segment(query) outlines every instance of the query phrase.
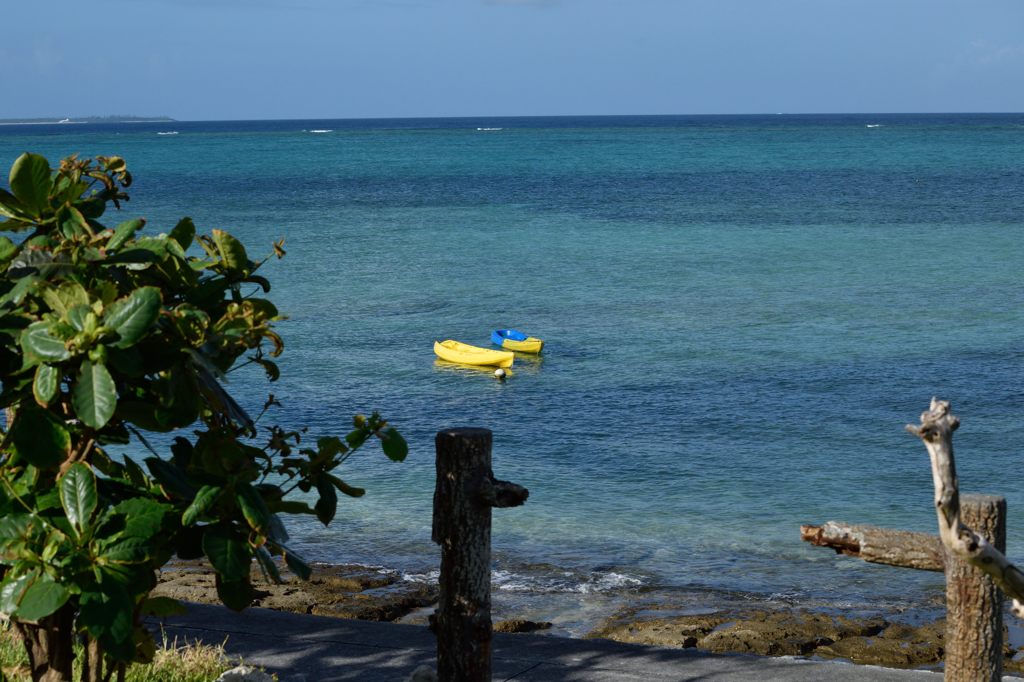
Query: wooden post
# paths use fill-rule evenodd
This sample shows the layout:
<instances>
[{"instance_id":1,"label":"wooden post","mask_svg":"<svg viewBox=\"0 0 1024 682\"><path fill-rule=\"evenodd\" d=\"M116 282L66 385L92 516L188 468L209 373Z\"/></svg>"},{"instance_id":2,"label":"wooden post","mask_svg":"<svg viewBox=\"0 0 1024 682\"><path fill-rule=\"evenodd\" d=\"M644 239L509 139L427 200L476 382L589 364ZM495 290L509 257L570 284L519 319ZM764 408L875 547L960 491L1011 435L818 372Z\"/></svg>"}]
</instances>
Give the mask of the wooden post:
<instances>
[{"instance_id":1,"label":"wooden post","mask_svg":"<svg viewBox=\"0 0 1024 682\"><path fill-rule=\"evenodd\" d=\"M494 479L491 467L492 434L490 430L479 428L459 428L438 432L435 439L437 476L434 498L432 540L441 546L440 590L439 603L433 622L437 640L438 679L448 682L491 682L491 641L492 635L490 585L491 551L491 507L519 506L528 498L528 491L518 485Z\"/></svg>"},{"instance_id":2,"label":"wooden post","mask_svg":"<svg viewBox=\"0 0 1024 682\"><path fill-rule=\"evenodd\" d=\"M945 639L945 680L953 682L997 682L1002 678L1003 607L1004 595L988 575L947 550L945 559L946 567L947 623ZM960 512L962 522L982 536L1000 552L1005 552L1006 516L1006 501L1002 497L986 495L967 494L960 496Z\"/></svg>"}]
</instances>

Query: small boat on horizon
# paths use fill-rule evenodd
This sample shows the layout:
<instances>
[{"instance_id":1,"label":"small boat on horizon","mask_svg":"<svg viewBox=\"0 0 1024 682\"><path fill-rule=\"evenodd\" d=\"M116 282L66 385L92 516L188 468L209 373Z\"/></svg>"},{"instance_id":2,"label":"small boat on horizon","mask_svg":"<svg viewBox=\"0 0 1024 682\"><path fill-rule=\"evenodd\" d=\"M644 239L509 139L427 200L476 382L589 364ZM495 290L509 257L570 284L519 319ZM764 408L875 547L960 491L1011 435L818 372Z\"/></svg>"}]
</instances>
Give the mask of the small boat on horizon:
<instances>
[{"instance_id":1,"label":"small boat on horizon","mask_svg":"<svg viewBox=\"0 0 1024 682\"><path fill-rule=\"evenodd\" d=\"M434 342L434 353L443 360L461 364L477 366L490 366L504 368L510 368L514 361L514 353L509 351L501 351L474 346L450 339Z\"/></svg>"},{"instance_id":2,"label":"small boat on horizon","mask_svg":"<svg viewBox=\"0 0 1024 682\"><path fill-rule=\"evenodd\" d=\"M514 329L499 329L492 332L491 339L492 343L507 350L535 354L540 353L543 347L544 341L535 337L529 336L522 332Z\"/></svg>"}]
</instances>

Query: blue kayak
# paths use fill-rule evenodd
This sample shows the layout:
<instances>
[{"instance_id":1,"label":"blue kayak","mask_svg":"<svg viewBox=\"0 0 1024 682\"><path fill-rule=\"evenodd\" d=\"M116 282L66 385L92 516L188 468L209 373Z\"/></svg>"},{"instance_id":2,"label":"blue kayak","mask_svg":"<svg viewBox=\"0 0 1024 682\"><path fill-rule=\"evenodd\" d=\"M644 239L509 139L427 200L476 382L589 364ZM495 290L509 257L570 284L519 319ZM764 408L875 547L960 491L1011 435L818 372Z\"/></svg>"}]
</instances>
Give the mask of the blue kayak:
<instances>
[{"instance_id":1,"label":"blue kayak","mask_svg":"<svg viewBox=\"0 0 1024 682\"><path fill-rule=\"evenodd\" d=\"M491 339L492 343L507 350L530 353L540 353L543 347L544 341L538 338L529 336L515 329L499 329L492 332Z\"/></svg>"}]
</instances>

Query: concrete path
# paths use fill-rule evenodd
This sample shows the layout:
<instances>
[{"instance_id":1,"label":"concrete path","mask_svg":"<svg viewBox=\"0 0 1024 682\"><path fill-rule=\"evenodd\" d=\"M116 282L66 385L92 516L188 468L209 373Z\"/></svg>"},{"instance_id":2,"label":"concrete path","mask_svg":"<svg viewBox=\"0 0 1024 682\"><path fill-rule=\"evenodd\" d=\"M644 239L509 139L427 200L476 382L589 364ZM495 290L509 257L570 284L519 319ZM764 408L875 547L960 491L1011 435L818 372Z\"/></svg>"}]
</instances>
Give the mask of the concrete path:
<instances>
[{"instance_id":1,"label":"concrete path","mask_svg":"<svg viewBox=\"0 0 1024 682\"><path fill-rule=\"evenodd\" d=\"M276 673L282 682L330 682L340 680L358 680L366 682L404 682L418 665L435 663L435 639L426 627L328 618L252 608L238 615L220 606L190 605L187 615L167 619L162 626L168 638L225 645L227 653ZM832 662L811 662L800 659L713 655L687 650L621 644L605 640L581 640L539 635L495 635L493 645L493 679L538 682L586 681L591 682L727 681L752 682L820 682L940 682L942 675L930 672L897 670Z\"/></svg>"}]
</instances>

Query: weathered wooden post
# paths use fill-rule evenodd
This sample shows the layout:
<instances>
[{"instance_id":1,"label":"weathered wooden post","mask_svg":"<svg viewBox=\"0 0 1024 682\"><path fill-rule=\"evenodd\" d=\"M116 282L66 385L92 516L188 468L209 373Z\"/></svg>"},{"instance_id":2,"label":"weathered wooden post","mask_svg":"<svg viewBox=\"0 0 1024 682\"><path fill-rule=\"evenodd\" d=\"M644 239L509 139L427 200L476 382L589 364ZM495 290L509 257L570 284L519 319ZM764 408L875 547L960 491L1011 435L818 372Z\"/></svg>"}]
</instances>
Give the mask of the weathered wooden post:
<instances>
[{"instance_id":1,"label":"weathered wooden post","mask_svg":"<svg viewBox=\"0 0 1024 682\"><path fill-rule=\"evenodd\" d=\"M491 508L522 505L528 497L527 489L512 483L495 480L491 468L492 431L481 428L457 428L438 432L436 436L436 484L434 498L432 539L441 546L440 588L439 603L433 621L437 642L438 679L448 682L491 682L491 645L492 633L490 587L491 547Z\"/></svg>"},{"instance_id":2,"label":"weathered wooden post","mask_svg":"<svg viewBox=\"0 0 1024 682\"><path fill-rule=\"evenodd\" d=\"M1003 610L1004 594L987 574L946 550L945 563L947 614L945 641L945 679L954 682L997 682L1002 678ZM1005 552L1006 518L1006 500L1000 496L966 494L960 497L960 512L962 522L982 536L1000 552Z\"/></svg>"}]
</instances>

